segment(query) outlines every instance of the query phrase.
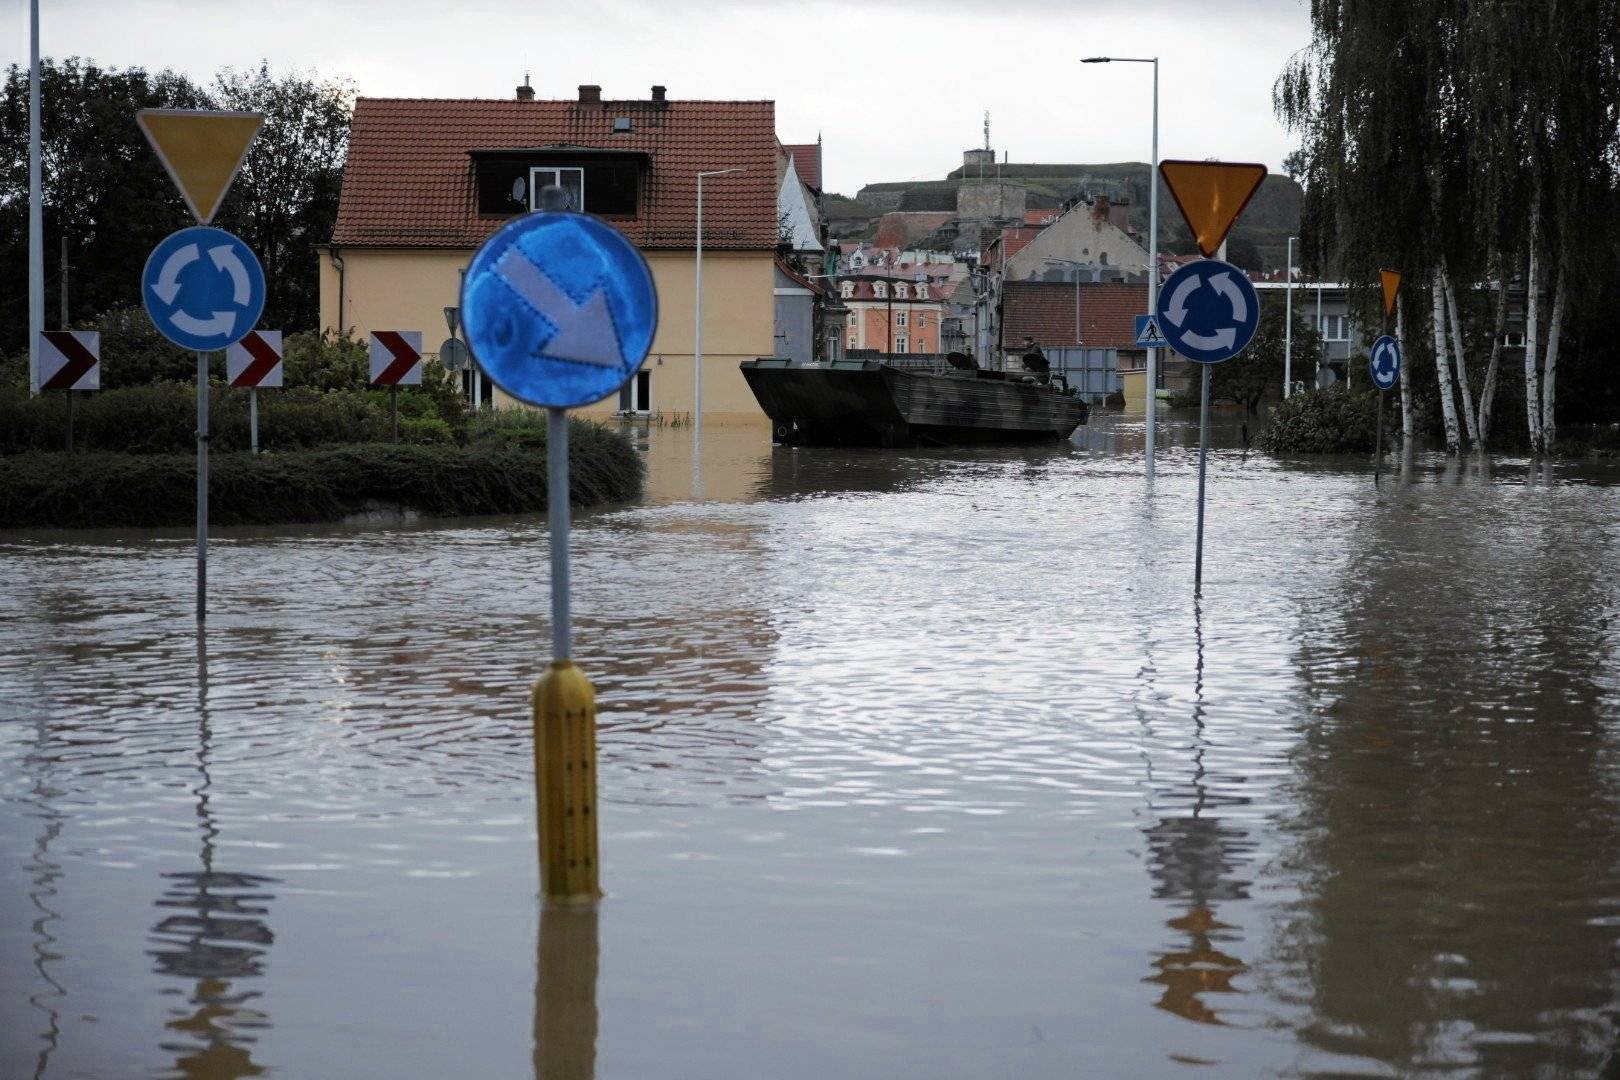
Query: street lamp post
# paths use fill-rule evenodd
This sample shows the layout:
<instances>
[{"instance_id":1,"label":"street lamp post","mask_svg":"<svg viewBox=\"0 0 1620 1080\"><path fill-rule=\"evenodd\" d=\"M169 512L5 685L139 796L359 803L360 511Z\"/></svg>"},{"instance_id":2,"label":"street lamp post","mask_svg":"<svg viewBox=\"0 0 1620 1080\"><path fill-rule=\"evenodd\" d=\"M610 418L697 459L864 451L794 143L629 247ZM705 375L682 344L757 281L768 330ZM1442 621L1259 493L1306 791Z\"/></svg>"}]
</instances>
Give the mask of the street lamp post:
<instances>
[{"instance_id":1,"label":"street lamp post","mask_svg":"<svg viewBox=\"0 0 1620 1080\"><path fill-rule=\"evenodd\" d=\"M703 229L703 184L704 178L746 171L743 167L697 172L695 269L694 364L694 434L700 436L702 427L702 316L703 304L702 281Z\"/></svg>"},{"instance_id":2,"label":"street lamp post","mask_svg":"<svg viewBox=\"0 0 1620 1080\"><path fill-rule=\"evenodd\" d=\"M30 0L29 132L28 155L29 213L28 254L28 300L30 393L36 395L40 392L39 339L44 327L41 113L41 88L39 6L38 0Z\"/></svg>"},{"instance_id":3,"label":"street lamp post","mask_svg":"<svg viewBox=\"0 0 1620 1080\"><path fill-rule=\"evenodd\" d=\"M1293 284L1293 247L1297 238L1290 236L1287 240L1287 257L1285 295L1285 376L1283 390L1284 400L1291 396L1292 381L1291 376L1292 336L1292 304L1291 299Z\"/></svg>"},{"instance_id":4,"label":"street lamp post","mask_svg":"<svg viewBox=\"0 0 1620 1080\"><path fill-rule=\"evenodd\" d=\"M1119 62L1148 63L1152 65L1152 157L1149 182L1150 203L1148 284L1149 288L1149 313L1156 313L1159 281L1158 252L1158 94L1159 57L1133 58L1097 56L1082 59L1082 63L1104 63ZM1149 481L1153 480L1155 469L1156 428L1156 397L1159 365L1157 348L1147 348L1147 388L1145 406L1146 433L1145 474Z\"/></svg>"}]
</instances>

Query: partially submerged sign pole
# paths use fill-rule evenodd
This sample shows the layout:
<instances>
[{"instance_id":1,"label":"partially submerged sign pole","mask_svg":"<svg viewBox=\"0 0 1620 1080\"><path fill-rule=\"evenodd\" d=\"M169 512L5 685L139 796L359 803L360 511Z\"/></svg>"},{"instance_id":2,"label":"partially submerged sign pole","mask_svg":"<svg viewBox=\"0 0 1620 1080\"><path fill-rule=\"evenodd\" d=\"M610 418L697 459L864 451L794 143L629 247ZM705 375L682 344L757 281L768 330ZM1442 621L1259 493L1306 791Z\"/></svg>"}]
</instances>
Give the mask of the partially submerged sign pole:
<instances>
[{"instance_id":1,"label":"partially submerged sign pole","mask_svg":"<svg viewBox=\"0 0 1620 1080\"><path fill-rule=\"evenodd\" d=\"M156 109L138 111L135 119L200 227L178 231L161 242L148 260L142 282L142 301L159 332L182 347L197 350L197 550L196 615L199 621L206 617L208 494L208 352L229 347L250 332L262 312L266 293L263 271L251 250L238 238L222 230L205 228L215 217L265 118L262 113Z\"/></svg>"},{"instance_id":2,"label":"partially submerged sign pole","mask_svg":"<svg viewBox=\"0 0 1620 1080\"><path fill-rule=\"evenodd\" d=\"M1396 384L1403 362L1401 346L1399 340L1386 334L1379 337L1373 346L1369 358L1370 375L1378 393L1376 414L1375 451L1375 487L1379 485L1381 476L1383 414L1385 393ZM1396 304L1401 275L1397 270L1380 270L1386 328Z\"/></svg>"},{"instance_id":3,"label":"partially submerged sign pole","mask_svg":"<svg viewBox=\"0 0 1620 1080\"><path fill-rule=\"evenodd\" d=\"M657 296L651 274L641 253L619 232L590 215L560 210L539 210L504 225L476 252L463 281L460 309L465 341L473 357L494 383L515 399L547 409L548 499L553 660L532 693L540 876L543 896L549 902L589 903L599 899L594 688L571 658L569 534L568 409L596 402L614 393L638 371L649 350L657 322Z\"/></svg>"},{"instance_id":4,"label":"partially submerged sign pole","mask_svg":"<svg viewBox=\"0 0 1620 1080\"><path fill-rule=\"evenodd\" d=\"M1259 298L1242 270L1224 261L1226 236L1263 181L1267 171L1263 164L1168 160L1160 163L1160 172L1205 258L1182 267L1163 284L1159 293L1156 323L1172 349L1201 366L1200 441L1195 551L1195 595L1201 591L1209 421L1210 367L1238 355L1252 339L1259 323Z\"/></svg>"}]
</instances>

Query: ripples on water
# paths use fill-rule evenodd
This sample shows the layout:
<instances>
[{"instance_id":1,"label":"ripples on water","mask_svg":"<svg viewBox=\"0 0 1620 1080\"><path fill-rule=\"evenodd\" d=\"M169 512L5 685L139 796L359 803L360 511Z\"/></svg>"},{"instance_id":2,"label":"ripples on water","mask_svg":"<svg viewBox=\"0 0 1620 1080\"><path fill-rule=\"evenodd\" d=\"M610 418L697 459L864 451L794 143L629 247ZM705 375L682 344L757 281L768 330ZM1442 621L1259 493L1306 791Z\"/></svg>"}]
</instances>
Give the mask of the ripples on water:
<instances>
[{"instance_id":1,"label":"ripples on water","mask_svg":"<svg viewBox=\"0 0 1620 1080\"><path fill-rule=\"evenodd\" d=\"M1418 463L1374 493L1366 471L1219 452L1212 461L1205 597L1190 596L1193 456L1175 430L1151 498L1143 487L1135 426L1103 421L1064 449L886 453L769 450L760 431L711 433L697 470L683 432L654 432L647 505L580 515L574 571L577 650L600 695L605 903L598 915L537 914L526 691L548 646L545 530L528 519L386 529L227 530L216 545L207 640L193 634L189 537L83 535L0 540L0 797L3 1075L352 1076L805 1076L1352 1075L1448 1070L1493 1075L1596 1072L1615 1043L1617 702L1616 490L1606 470Z\"/></svg>"}]
</instances>

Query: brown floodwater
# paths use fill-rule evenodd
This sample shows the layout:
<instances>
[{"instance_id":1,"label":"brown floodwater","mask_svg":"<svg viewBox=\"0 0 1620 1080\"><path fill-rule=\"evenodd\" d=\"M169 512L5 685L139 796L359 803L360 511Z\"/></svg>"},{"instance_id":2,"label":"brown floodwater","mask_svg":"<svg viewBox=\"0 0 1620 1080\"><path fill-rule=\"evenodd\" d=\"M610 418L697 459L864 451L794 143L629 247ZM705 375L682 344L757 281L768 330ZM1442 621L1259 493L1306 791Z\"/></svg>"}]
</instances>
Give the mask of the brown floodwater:
<instances>
[{"instance_id":1,"label":"brown floodwater","mask_svg":"<svg viewBox=\"0 0 1620 1080\"><path fill-rule=\"evenodd\" d=\"M1063 447L901 452L772 449L763 428L711 428L695 461L690 431L645 433L651 485L644 503L578 515L574 573L579 661L599 688L603 881L609 895L596 911L542 911L538 902L527 689L548 653L547 535L542 518L219 531L212 547L212 614L201 638L191 615L192 553L187 533L0 535L0 1077L928 1078L1190 1076L1597 1075L1620 1043L1620 468L1394 459L1377 491L1364 460L1281 462L1230 447L1212 455L1204 597L1192 597L1194 434L1172 426L1152 490L1142 482L1140 420L1102 417Z\"/></svg>"}]
</instances>

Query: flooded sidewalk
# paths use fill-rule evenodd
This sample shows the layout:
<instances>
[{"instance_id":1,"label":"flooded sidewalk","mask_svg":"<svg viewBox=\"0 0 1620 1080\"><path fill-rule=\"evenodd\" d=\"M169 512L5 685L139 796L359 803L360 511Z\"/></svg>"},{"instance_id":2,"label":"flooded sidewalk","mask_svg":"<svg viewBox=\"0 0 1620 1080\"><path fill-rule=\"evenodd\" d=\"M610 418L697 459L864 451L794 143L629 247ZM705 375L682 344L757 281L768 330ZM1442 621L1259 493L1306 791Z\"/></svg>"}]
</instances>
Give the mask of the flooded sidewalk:
<instances>
[{"instance_id":1,"label":"flooded sidewalk","mask_svg":"<svg viewBox=\"0 0 1620 1080\"><path fill-rule=\"evenodd\" d=\"M1191 594L1196 430L1173 426L1151 491L1142 480L1140 418L1101 415L1063 446L896 452L773 448L758 427L645 432L650 488L643 503L578 514L574 543L575 656L599 694L602 883L608 895L595 912L539 908L527 691L550 652L544 517L224 531L211 538L210 619L196 632L189 533L0 535L0 1076L795 1078L1596 1074L1620 1041L1615 955L1620 914L1620 467L1418 459L1374 488L1367 460L1281 462L1243 451L1229 426L1211 457L1203 596Z\"/></svg>"}]
</instances>

